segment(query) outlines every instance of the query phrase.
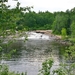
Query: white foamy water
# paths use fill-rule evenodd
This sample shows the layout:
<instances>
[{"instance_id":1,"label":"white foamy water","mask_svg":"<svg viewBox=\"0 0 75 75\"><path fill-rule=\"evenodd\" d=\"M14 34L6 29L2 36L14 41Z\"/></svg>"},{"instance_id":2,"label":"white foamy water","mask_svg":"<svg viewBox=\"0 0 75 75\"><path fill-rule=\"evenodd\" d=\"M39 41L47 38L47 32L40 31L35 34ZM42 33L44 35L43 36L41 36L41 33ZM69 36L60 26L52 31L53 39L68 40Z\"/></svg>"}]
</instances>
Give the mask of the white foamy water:
<instances>
[{"instance_id":1,"label":"white foamy water","mask_svg":"<svg viewBox=\"0 0 75 75\"><path fill-rule=\"evenodd\" d=\"M27 39L34 40L51 40L55 39L54 35L53 37L45 34L39 33L37 33L33 31L29 32L25 32L27 33L21 37L15 39L18 40L25 40L25 35L27 35Z\"/></svg>"},{"instance_id":2,"label":"white foamy water","mask_svg":"<svg viewBox=\"0 0 75 75\"><path fill-rule=\"evenodd\" d=\"M49 36L48 36L44 34L34 32L30 32L28 36L28 39L40 39L45 40L49 40Z\"/></svg>"}]
</instances>

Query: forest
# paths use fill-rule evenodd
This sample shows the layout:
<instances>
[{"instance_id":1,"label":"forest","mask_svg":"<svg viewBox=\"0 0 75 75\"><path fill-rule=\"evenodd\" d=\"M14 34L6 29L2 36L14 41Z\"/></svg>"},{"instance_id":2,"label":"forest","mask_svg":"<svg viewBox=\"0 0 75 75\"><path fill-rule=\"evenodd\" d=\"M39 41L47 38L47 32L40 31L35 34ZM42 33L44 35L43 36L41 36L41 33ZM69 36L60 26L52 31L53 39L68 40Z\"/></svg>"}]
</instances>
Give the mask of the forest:
<instances>
[{"instance_id":1,"label":"forest","mask_svg":"<svg viewBox=\"0 0 75 75\"><path fill-rule=\"evenodd\" d=\"M66 10L64 13L63 11L53 12L53 13L49 11L45 11L45 12L40 11L37 13L34 11L31 10L34 9L31 5L31 7L26 6L28 7L20 7L20 3L18 1L16 7L14 8L9 8L12 7L8 5L8 7L5 3L9 1L7 0L0 0L0 38L11 35L15 33L15 31L28 31L43 30L52 30L53 32L53 34L57 35L61 35L63 38L63 40L67 40L72 42L72 45L67 48L67 50L65 50L66 54L66 57L71 56L70 59L71 59L75 60L75 8L74 6L71 10L67 9ZM50 75L49 71L48 72L47 70L47 74L46 74L45 70L46 72L47 67L48 69L48 71L51 67L52 63L53 63L51 59L50 61L43 63L43 71L44 69L45 74L43 72L43 75L47 75ZM5 67L7 66L3 67L3 71L1 71L2 64L1 66L0 64L0 74L3 75L19 75L21 74L16 74L12 72L13 73L9 72L8 74L8 69ZM54 71L59 75L74 75L72 74L65 74L60 68L58 71ZM75 69L75 63L72 67ZM11 31L11 33L10 35L8 31ZM0 50L1 52L1 48L2 48L0 45ZM47 64L51 64L48 66L47 65ZM20 75L24 75L23 73ZM45 65L46 68L44 68ZM1 43L1 39L0 41ZM59 72L60 70L60 74Z\"/></svg>"},{"instance_id":2,"label":"forest","mask_svg":"<svg viewBox=\"0 0 75 75\"><path fill-rule=\"evenodd\" d=\"M70 10L67 9L65 12L61 11L57 12L50 13L52 12L46 11L44 12L40 11L37 13L35 13L37 12L30 10L35 8L31 7L20 7L20 3L18 2L15 8L10 9L10 6L6 6L6 4L0 2L0 30L5 30L14 29L18 31L19 30L23 30L25 28L27 30L53 30L53 33L57 34L61 34L62 27L63 28L65 28L67 33L67 35L73 35L75 32L74 27L75 29L74 23L75 25L75 14L74 16L75 12L75 7Z\"/></svg>"}]
</instances>

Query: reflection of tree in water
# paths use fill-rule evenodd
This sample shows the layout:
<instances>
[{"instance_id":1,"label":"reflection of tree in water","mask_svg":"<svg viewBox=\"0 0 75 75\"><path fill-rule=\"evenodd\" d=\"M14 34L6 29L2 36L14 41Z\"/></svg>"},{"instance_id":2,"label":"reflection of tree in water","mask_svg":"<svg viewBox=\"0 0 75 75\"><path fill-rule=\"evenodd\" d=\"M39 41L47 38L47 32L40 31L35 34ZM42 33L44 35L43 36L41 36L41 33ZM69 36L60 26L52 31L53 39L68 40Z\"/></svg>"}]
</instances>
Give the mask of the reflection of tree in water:
<instances>
[{"instance_id":1,"label":"reflection of tree in water","mask_svg":"<svg viewBox=\"0 0 75 75\"><path fill-rule=\"evenodd\" d=\"M54 53L54 55L57 54L59 58L59 59L61 63L64 59L63 60L64 56L65 50L68 45L62 44L61 42L57 41L53 41L52 43L53 47L52 47L54 51L53 55Z\"/></svg>"},{"instance_id":2,"label":"reflection of tree in water","mask_svg":"<svg viewBox=\"0 0 75 75\"><path fill-rule=\"evenodd\" d=\"M25 48L26 48L25 52L26 50L26 54L29 58L30 57L42 58L49 55L49 57L52 50L51 46L52 47L49 43L51 43L51 41L45 40L30 40L26 43Z\"/></svg>"},{"instance_id":3,"label":"reflection of tree in water","mask_svg":"<svg viewBox=\"0 0 75 75\"><path fill-rule=\"evenodd\" d=\"M60 45L55 42L47 40L28 40L28 41L24 43L24 41L20 40L16 40L18 41L12 41L14 42L11 41L7 44L8 43L2 44L3 50L1 51L5 54L9 53L10 52L14 49L16 49L16 51L14 54L13 52L11 56L13 57L11 58L19 58L23 57L28 58L35 58L33 57L39 58L48 57L52 54L56 55L56 54L60 49L61 51L61 47L63 46L59 47Z\"/></svg>"},{"instance_id":4,"label":"reflection of tree in water","mask_svg":"<svg viewBox=\"0 0 75 75\"><path fill-rule=\"evenodd\" d=\"M44 52L48 54L50 51L50 55L52 51L52 47L48 47L47 50L46 48Z\"/></svg>"},{"instance_id":5,"label":"reflection of tree in water","mask_svg":"<svg viewBox=\"0 0 75 75\"><path fill-rule=\"evenodd\" d=\"M8 43L2 43L1 45L2 49L2 53L1 51L0 54L9 54L10 53L12 57L14 57L15 58L20 56L21 55L21 51L23 47L23 41L21 41L17 40L19 41L14 40L16 41L11 40L13 41L8 41ZM15 53L14 51L15 49Z\"/></svg>"}]
</instances>

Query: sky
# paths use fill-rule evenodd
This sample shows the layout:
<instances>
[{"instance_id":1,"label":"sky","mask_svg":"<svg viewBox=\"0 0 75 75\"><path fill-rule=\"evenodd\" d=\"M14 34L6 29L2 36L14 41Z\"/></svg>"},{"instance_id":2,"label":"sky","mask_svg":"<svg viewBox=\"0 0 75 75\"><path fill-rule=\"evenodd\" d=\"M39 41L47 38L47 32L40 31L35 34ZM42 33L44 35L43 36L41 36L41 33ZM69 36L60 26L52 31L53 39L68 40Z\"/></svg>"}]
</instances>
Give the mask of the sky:
<instances>
[{"instance_id":1,"label":"sky","mask_svg":"<svg viewBox=\"0 0 75 75\"><path fill-rule=\"evenodd\" d=\"M21 7L23 7L30 6L28 7L33 6L32 12L33 11L37 12L41 11L45 12L46 11L54 12L61 11L66 11L67 9L71 9L75 7L75 0L17 0L21 3ZM16 1L9 0L8 4L9 4L13 7L17 6L16 5Z\"/></svg>"}]
</instances>

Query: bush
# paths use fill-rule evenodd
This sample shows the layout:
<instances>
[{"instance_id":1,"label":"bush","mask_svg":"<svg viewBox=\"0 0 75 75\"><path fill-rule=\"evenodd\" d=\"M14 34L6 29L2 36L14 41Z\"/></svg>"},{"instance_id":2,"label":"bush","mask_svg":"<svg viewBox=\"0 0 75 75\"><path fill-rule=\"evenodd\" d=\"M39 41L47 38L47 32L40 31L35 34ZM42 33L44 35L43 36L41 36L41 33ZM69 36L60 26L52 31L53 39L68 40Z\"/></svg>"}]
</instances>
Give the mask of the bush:
<instances>
[{"instance_id":1,"label":"bush","mask_svg":"<svg viewBox=\"0 0 75 75\"><path fill-rule=\"evenodd\" d=\"M26 73L24 74L25 73L20 73L10 72L8 66L3 64L4 65L0 65L0 75L28 75Z\"/></svg>"}]
</instances>

